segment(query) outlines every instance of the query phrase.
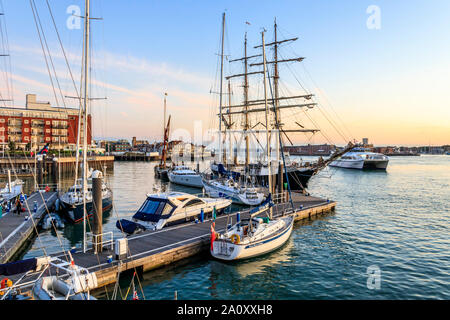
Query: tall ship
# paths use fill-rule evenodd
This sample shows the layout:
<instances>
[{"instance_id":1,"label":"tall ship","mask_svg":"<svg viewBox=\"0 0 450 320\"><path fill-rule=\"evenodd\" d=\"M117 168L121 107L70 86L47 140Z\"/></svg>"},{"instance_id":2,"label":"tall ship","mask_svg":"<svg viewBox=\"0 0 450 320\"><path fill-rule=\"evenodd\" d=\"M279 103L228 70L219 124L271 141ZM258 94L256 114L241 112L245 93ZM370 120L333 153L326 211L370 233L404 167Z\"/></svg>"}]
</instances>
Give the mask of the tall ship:
<instances>
[{"instance_id":1,"label":"tall ship","mask_svg":"<svg viewBox=\"0 0 450 320\"><path fill-rule=\"evenodd\" d=\"M357 147L349 151L330 163L329 166L333 167L337 167L350 169L371 170L386 170L388 165L389 159L386 155L379 153L372 152L370 148Z\"/></svg>"},{"instance_id":2,"label":"tall ship","mask_svg":"<svg viewBox=\"0 0 450 320\"><path fill-rule=\"evenodd\" d=\"M354 144L350 143L341 151L334 152L327 160L319 159L319 161L299 163L291 161L286 157L282 147L284 138L293 145L290 135L296 133L309 134L313 135L319 132L319 128L307 128L298 121L292 121L292 116L284 113L289 110L304 113L318 105L313 100L314 95L305 90L293 95L281 94L289 91L280 89L280 75L279 68L280 64L302 62L304 57L280 58L280 47L293 42L299 38L278 39L277 23L275 19L274 26L274 41L264 45L273 51L273 56L265 62L268 66L269 96L265 99L250 99L251 89L249 77L263 74L262 54L247 55L247 34L244 38L244 57L229 60L230 64L241 62L244 71L224 77L228 82L228 106L223 101L223 34L222 38L222 57L220 78L219 121L219 144L218 157L211 163L210 168L213 173L219 175L231 172L242 177L243 181L250 180L254 185L266 187L269 185L269 171L272 172L274 191L281 192L288 178L291 190L306 190L309 180L329 163L352 148ZM273 152L269 160L251 156L251 153L255 151L255 147L264 154L264 148L257 135L265 132L269 131L269 139ZM231 85L231 79L241 79L239 85L243 90L243 98L241 102L233 104L231 98L232 94ZM265 102L269 105L271 120L267 129L264 124L263 117L257 118L265 112ZM245 161L239 163L236 158L242 149L245 154ZM252 86L254 91L260 91L257 83ZM253 48L260 49L262 45L258 45ZM244 148L237 141L242 141ZM292 126L288 128L287 121ZM236 135L242 135L238 139ZM236 141L233 149L233 141Z\"/></svg>"}]
</instances>

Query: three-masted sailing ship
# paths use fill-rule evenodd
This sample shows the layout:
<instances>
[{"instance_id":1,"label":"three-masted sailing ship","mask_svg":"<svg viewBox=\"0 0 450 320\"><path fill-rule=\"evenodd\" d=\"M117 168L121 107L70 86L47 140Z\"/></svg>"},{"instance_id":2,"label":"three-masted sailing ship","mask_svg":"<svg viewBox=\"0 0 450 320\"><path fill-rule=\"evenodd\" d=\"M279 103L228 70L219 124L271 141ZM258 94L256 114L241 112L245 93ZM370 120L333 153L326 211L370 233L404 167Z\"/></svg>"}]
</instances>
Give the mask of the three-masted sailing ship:
<instances>
[{"instance_id":1,"label":"three-masted sailing ship","mask_svg":"<svg viewBox=\"0 0 450 320\"><path fill-rule=\"evenodd\" d=\"M266 61L266 65L272 65L273 69L269 78L270 90L273 94L268 99L272 116L272 121L269 128L265 128L261 122L252 125L248 116L265 112L264 99L249 100L249 76L263 74L264 70L255 70L249 71L249 67L261 67L265 63L254 59L261 58L262 54L247 55L247 34L244 39L244 57L230 60L229 63L242 62L243 66L243 73L226 76L225 79L242 78L243 100L240 104L231 105L231 98L228 106L222 104L222 98L220 98L219 113L219 158L212 162L210 167L212 172L219 175L233 173L250 179L255 185L267 187L269 183L269 162L272 167L273 190L268 192L282 192L285 180L287 175L291 190L305 190L311 177L315 175L329 163L342 154L350 150L352 145L350 144L341 151L335 153L325 160L320 158L318 162L298 163L289 160L283 151L282 139L278 136L283 136L292 144L289 133L310 133L315 134L321 130L317 128L306 128L297 123L299 127L291 128L285 128L282 119L282 110L297 108L313 108L318 104L313 99L314 94L306 93L290 96L281 96L279 86L279 64L304 61L304 57L298 57L283 59L279 59L279 49L280 45L296 41L298 37L286 39L278 39L276 19L274 25L274 41L266 44L267 47L273 48L273 55L272 60ZM270 160L250 159L250 137L260 133L269 130L269 140L275 142L276 159L271 155ZM234 161L227 161L226 152L222 146L226 140L225 136L236 133L242 134L245 140L245 164L237 163L235 154ZM241 116L243 125L242 129L234 130L232 117ZM228 158L230 159L232 150L230 145ZM255 45L254 49L260 49L262 45ZM220 86L222 87L222 78Z\"/></svg>"}]
</instances>

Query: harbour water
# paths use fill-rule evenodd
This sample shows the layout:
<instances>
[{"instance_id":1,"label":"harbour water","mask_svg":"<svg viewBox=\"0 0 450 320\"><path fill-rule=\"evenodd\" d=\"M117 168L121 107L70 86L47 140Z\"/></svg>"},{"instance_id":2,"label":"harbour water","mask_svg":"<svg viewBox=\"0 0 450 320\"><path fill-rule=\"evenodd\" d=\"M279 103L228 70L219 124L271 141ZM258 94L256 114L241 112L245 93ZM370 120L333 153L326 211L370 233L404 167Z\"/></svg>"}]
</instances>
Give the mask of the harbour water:
<instances>
[{"instance_id":1,"label":"harbour water","mask_svg":"<svg viewBox=\"0 0 450 320\"><path fill-rule=\"evenodd\" d=\"M425 156L416 157L391 157L387 172L328 168L310 181L309 190L311 194L335 200L338 204L335 213L316 219L296 224L291 238L287 244L277 251L263 257L236 263L225 263L213 260L207 255L202 256L144 274L141 284L146 299L173 299L175 289L179 299L450 299L450 291L450 162L450 156ZM115 225L116 219L132 216L144 200L146 193L151 193L155 182L153 167L156 163L140 162L116 162L113 174L108 177L108 183L114 193L114 208L104 219L104 232L112 231L115 237L121 236ZM68 226L57 235L52 231L41 232L24 254L24 258L42 255L44 247L47 254L82 245L82 224ZM166 184L167 189L196 193L200 190ZM107 288L95 294L100 298L106 298L113 289ZM126 289L130 282L124 280L123 285ZM72 181L67 179L63 182L68 186Z\"/></svg>"}]
</instances>

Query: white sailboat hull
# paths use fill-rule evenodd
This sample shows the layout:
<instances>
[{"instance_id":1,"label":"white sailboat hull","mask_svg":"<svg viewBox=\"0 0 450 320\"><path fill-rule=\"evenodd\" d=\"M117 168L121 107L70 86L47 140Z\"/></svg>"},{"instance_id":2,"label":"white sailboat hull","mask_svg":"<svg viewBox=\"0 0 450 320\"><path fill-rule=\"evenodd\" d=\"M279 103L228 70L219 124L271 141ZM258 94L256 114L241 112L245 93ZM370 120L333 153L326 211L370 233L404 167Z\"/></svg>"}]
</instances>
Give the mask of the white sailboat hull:
<instances>
[{"instance_id":1,"label":"white sailboat hull","mask_svg":"<svg viewBox=\"0 0 450 320\"><path fill-rule=\"evenodd\" d=\"M236 244L220 239L213 242L212 250L210 250L212 256L218 259L227 261L247 259L263 255L273 251L281 247L289 238L293 229L293 216L291 216L279 219L279 223L283 223L286 225L282 229L270 236L254 242Z\"/></svg>"},{"instance_id":2,"label":"white sailboat hull","mask_svg":"<svg viewBox=\"0 0 450 320\"><path fill-rule=\"evenodd\" d=\"M261 204L264 199L264 195L261 193L257 193L256 197L251 198L247 197L246 193L238 192L240 191L233 188L228 188L225 186L217 185L204 182L203 184L205 191L210 197L217 198L226 198L232 200L233 203L251 206L255 206Z\"/></svg>"},{"instance_id":3,"label":"white sailboat hull","mask_svg":"<svg viewBox=\"0 0 450 320\"><path fill-rule=\"evenodd\" d=\"M191 187L203 188L202 178L199 174L191 175L181 175L170 172L168 173L168 178L170 182Z\"/></svg>"}]
</instances>

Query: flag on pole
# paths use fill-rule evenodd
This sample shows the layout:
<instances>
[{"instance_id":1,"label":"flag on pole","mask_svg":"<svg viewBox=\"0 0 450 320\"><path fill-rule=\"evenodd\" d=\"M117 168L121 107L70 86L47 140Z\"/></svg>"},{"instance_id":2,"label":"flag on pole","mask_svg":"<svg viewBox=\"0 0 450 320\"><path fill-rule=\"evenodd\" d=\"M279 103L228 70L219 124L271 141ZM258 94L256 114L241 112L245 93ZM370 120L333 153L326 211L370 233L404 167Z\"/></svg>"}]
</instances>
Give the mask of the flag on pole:
<instances>
[{"instance_id":1,"label":"flag on pole","mask_svg":"<svg viewBox=\"0 0 450 320\"><path fill-rule=\"evenodd\" d=\"M48 153L49 149L49 145L48 143L36 154L39 155L44 155Z\"/></svg>"}]
</instances>

